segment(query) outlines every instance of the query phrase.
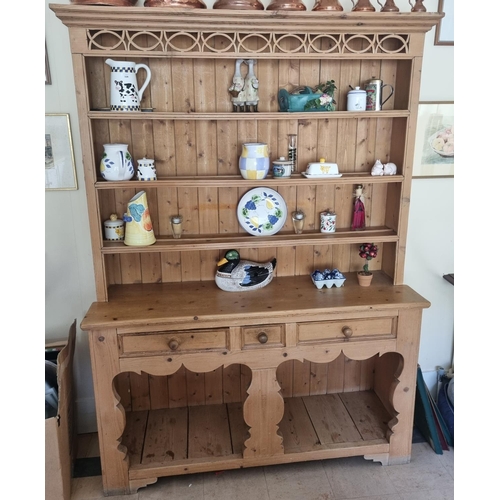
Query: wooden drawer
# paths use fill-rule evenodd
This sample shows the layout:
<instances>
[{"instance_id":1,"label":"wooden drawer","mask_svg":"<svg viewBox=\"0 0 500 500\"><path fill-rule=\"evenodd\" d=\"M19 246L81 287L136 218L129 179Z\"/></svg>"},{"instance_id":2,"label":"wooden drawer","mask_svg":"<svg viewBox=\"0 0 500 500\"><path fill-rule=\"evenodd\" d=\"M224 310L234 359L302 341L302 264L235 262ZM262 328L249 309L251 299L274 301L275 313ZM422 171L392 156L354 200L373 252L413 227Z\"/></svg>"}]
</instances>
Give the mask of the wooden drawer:
<instances>
[{"instance_id":1,"label":"wooden drawer","mask_svg":"<svg viewBox=\"0 0 500 500\"><path fill-rule=\"evenodd\" d=\"M298 324L298 343L316 341L335 340L344 341L361 338L373 339L382 337L389 338L396 338L396 317L383 317L379 318L346 320L327 322L318 322Z\"/></svg>"},{"instance_id":2,"label":"wooden drawer","mask_svg":"<svg viewBox=\"0 0 500 500\"><path fill-rule=\"evenodd\" d=\"M198 351L218 349L227 349L227 329L215 329L213 330L199 330L176 332L129 334L124 334L120 336L120 354L123 355L161 353L173 353L191 351Z\"/></svg>"},{"instance_id":3,"label":"wooden drawer","mask_svg":"<svg viewBox=\"0 0 500 500\"><path fill-rule=\"evenodd\" d=\"M262 326L248 327L242 327L242 348L262 348L266 346L284 346L283 335L283 325L260 325Z\"/></svg>"}]
</instances>

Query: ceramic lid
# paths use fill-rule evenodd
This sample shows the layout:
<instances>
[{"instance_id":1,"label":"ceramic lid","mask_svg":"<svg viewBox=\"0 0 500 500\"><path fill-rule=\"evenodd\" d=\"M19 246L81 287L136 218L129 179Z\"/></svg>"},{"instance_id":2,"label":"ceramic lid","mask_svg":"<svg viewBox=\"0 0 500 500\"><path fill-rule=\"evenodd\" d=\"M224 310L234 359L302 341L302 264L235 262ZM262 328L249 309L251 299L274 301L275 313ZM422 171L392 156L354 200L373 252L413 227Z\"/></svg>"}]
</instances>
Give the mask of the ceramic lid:
<instances>
[{"instance_id":1,"label":"ceramic lid","mask_svg":"<svg viewBox=\"0 0 500 500\"><path fill-rule=\"evenodd\" d=\"M124 221L118 218L117 214L111 214L109 219L104 222L105 225L109 227L119 227L123 225L124 225Z\"/></svg>"},{"instance_id":2,"label":"ceramic lid","mask_svg":"<svg viewBox=\"0 0 500 500\"><path fill-rule=\"evenodd\" d=\"M279 160L273 160L273 164L280 165L291 165L293 162L290 160L286 160L285 157L280 157Z\"/></svg>"},{"instance_id":3,"label":"ceramic lid","mask_svg":"<svg viewBox=\"0 0 500 500\"><path fill-rule=\"evenodd\" d=\"M366 94L366 90L363 90L358 86L352 90L348 92L348 96L350 94Z\"/></svg>"},{"instance_id":4,"label":"ceramic lid","mask_svg":"<svg viewBox=\"0 0 500 500\"><path fill-rule=\"evenodd\" d=\"M320 213L320 215L325 216L331 216L336 215L334 211L332 211L329 209L327 209L327 210Z\"/></svg>"}]
</instances>

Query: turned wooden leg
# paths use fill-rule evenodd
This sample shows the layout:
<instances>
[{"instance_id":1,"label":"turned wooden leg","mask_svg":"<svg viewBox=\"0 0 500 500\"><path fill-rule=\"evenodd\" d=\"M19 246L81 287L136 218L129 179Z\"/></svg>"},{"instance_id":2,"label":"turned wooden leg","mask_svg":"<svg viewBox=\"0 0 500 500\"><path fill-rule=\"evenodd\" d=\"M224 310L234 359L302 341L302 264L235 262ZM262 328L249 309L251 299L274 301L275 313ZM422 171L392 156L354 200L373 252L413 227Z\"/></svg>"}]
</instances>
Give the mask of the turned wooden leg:
<instances>
[{"instance_id":1,"label":"turned wooden leg","mask_svg":"<svg viewBox=\"0 0 500 500\"><path fill-rule=\"evenodd\" d=\"M252 370L252 380L247 392L248 396L243 406L244 419L250 427L250 437L245 443L244 458L259 456L270 456L284 454L283 438L277 434L278 424L284 416L284 402L280 392L280 387L276 379L276 368Z\"/></svg>"},{"instance_id":2,"label":"turned wooden leg","mask_svg":"<svg viewBox=\"0 0 500 500\"><path fill-rule=\"evenodd\" d=\"M119 372L118 348L116 330L111 330L90 331L89 337L96 407L102 475L104 496L116 495L130 493L128 474L129 463L125 448L119 443L124 430L126 418L123 408L119 403L118 397L113 387L113 379Z\"/></svg>"}]
</instances>

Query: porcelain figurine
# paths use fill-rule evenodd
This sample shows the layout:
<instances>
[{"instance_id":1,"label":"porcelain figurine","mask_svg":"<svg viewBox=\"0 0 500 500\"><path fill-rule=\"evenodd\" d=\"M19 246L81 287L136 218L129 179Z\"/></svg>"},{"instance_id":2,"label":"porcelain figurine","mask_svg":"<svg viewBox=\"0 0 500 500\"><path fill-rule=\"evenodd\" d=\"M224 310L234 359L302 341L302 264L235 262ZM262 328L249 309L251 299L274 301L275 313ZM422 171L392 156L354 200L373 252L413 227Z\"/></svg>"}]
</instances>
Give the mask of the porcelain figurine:
<instances>
[{"instance_id":1,"label":"porcelain figurine","mask_svg":"<svg viewBox=\"0 0 500 500\"><path fill-rule=\"evenodd\" d=\"M245 93L245 105L246 111L258 111L258 107L259 97L258 93L259 83L254 71L254 66L257 62L256 60L250 59L245 61L248 65L249 69L245 80L244 95Z\"/></svg>"},{"instance_id":2,"label":"porcelain figurine","mask_svg":"<svg viewBox=\"0 0 500 500\"><path fill-rule=\"evenodd\" d=\"M235 72L233 77L232 84L228 90L231 95L231 99L233 106L233 110L238 112L245 111L245 95L244 91L245 85L245 80L241 73L241 64L245 61L242 59L237 59L235 65Z\"/></svg>"},{"instance_id":3,"label":"porcelain figurine","mask_svg":"<svg viewBox=\"0 0 500 500\"><path fill-rule=\"evenodd\" d=\"M261 263L245 260L241 260L237 250L232 249L226 252L225 256L217 264L217 268L215 277L215 281L218 287L223 290L232 292L256 290L264 287L272 281L276 265L276 259L274 258L270 261L266 263Z\"/></svg>"},{"instance_id":4,"label":"porcelain figurine","mask_svg":"<svg viewBox=\"0 0 500 500\"><path fill-rule=\"evenodd\" d=\"M379 159L377 159L373 166L371 170L371 175L374 176L384 175L384 172L383 165Z\"/></svg>"},{"instance_id":5,"label":"porcelain figurine","mask_svg":"<svg viewBox=\"0 0 500 500\"><path fill-rule=\"evenodd\" d=\"M386 164L384 164L383 171L383 175L396 175L397 173L397 168L395 164L390 162Z\"/></svg>"}]
</instances>

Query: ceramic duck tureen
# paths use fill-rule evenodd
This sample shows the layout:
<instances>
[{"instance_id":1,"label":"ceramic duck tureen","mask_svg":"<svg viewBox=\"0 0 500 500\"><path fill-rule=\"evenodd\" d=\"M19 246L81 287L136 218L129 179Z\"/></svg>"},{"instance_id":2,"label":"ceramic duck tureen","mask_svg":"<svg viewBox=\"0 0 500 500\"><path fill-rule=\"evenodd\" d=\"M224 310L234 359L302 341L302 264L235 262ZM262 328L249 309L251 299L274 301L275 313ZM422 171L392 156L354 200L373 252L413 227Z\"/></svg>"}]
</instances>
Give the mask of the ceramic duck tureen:
<instances>
[{"instance_id":1,"label":"ceramic duck tureen","mask_svg":"<svg viewBox=\"0 0 500 500\"><path fill-rule=\"evenodd\" d=\"M245 260L241 260L238 251L233 249L226 252L225 256L217 264L217 269L215 277L215 282L220 289L227 291L246 291L258 289L264 287L272 281L276 264L276 259L274 258L270 261L265 263L261 263Z\"/></svg>"}]
</instances>

